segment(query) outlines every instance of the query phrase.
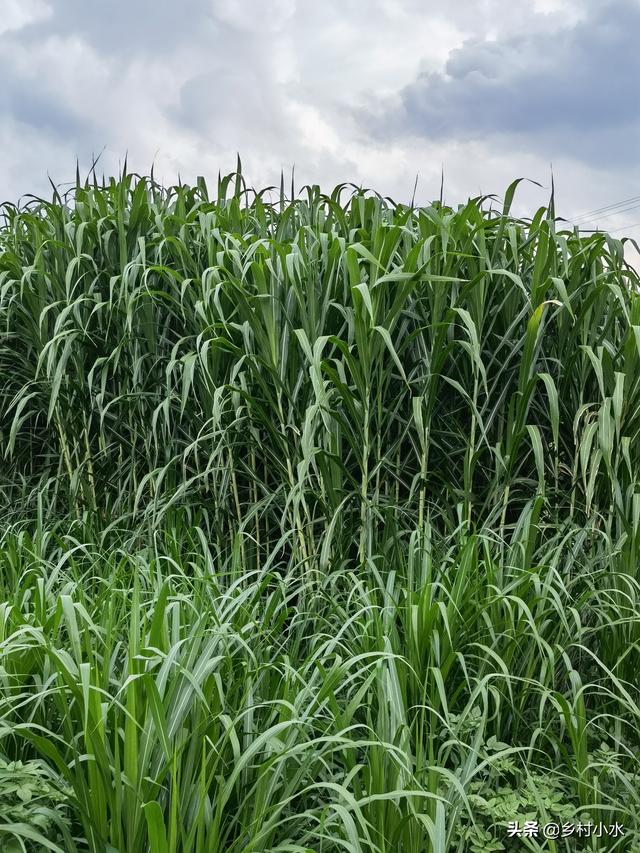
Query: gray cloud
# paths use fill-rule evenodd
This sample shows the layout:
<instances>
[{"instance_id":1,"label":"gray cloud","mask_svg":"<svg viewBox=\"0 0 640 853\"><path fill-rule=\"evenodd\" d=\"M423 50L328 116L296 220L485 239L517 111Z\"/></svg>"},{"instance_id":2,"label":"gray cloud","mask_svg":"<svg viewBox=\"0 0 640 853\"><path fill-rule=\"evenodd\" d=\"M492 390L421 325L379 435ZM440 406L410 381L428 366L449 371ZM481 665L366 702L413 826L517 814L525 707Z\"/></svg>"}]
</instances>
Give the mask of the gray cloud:
<instances>
[{"instance_id":1,"label":"gray cloud","mask_svg":"<svg viewBox=\"0 0 640 853\"><path fill-rule=\"evenodd\" d=\"M287 0L117 0L99 4L78 0L1 0L0 41L0 200L32 192L49 192L47 172L57 181L73 180L77 155L82 172L104 148L98 169L116 174L127 152L129 168L145 173L153 161L157 177L168 182L233 170L239 151L248 180L256 187L273 184L295 164L297 186L310 182L330 188L340 181L351 181L408 201L419 171L418 201L425 202L438 195L443 166L447 201L455 202L483 192L499 192L521 174L548 185L549 159L553 161L557 200L570 212L588 210L630 195L629 182L637 181L638 101L634 88L639 70L634 41L639 28L640 0L616 0L604 8L600 0L461 0L446 5L414 0L325 0L321 5ZM546 201L549 191L523 184L517 200L525 212ZM629 213L606 221L617 229L637 219ZM385 118L384 132L372 133L372 111Z\"/></svg>"},{"instance_id":2,"label":"gray cloud","mask_svg":"<svg viewBox=\"0 0 640 853\"><path fill-rule=\"evenodd\" d=\"M91 3L89 9L86 0L65 0L51 4L51 14L44 19L39 18L23 27L18 34L22 44L37 45L42 39L54 36L65 38L72 34L83 39L101 53L112 56L127 54L144 55L160 55L174 49L176 45L188 40L200 40L214 29L214 20L208 0L190 0L183 2L159 2L155 0L113 0L109 2Z\"/></svg>"},{"instance_id":3,"label":"gray cloud","mask_svg":"<svg viewBox=\"0 0 640 853\"><path fill-rule=\"evenodd\" d=\"M490 135L514 134L526 138L528 149L535 148L551 158L569 150L578 159L597 160L609 156L635 161L640 143L640 53L637 42L640 31L640 4L635 0L617 0L605 5L600 3L585 20L560 30L505 37L499 40L469 40L451 53L443 72L423 73L401 91L400 127L405 131L422 134L434 139L482 139ZM387 121L389 127L399 127L397 122Z\"/></svg>"},{"instance_id":4,"label":"gray cloud","mask_svg":"<svg viewBox=\"0 0 640 853\"><path fill-rule=\"evenodd\" d=\"M234 135L238 137L253 133L255 139L255 128L259 127L261 136L273 133L279 117L277 94L272 90L263 91L265 76L257 70L240 70L224 66L217 70L201 73L187 80L180 89L179 104L174 108L168 108L167 113L173 120L198 132L217 142Z\"/></svg>"},{"instance_id":5,"label":"gray cloud","mask_svg":"<svg viewBox=\"0 0 640 853\"><path fill-rule=\"evenodd\" d=\"M92 122L78 115L63 102L41 92L20 77L12 77L8 69L3 69L0 63L0 73L3 79L3 88L0 94L0 112L10 116L17 122L47 133L60 140L68 142L73 139L80 140L90 132Z\"/></svg>"}]
</instances>

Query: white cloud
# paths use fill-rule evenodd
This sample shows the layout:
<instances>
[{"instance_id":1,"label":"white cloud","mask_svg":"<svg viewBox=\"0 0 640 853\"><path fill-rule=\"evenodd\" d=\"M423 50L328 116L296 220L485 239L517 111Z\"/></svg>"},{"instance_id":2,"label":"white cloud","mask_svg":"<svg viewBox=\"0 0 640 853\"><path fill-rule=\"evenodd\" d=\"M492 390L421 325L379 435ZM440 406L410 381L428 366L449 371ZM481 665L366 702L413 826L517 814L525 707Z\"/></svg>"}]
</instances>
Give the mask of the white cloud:
<instances>
[{"instance_id":1,"label":"white cloud","mask_svg":"<svg viewBox=\"0 0 640 853\"><path fill-rule=\"evenodd\" d=\"M295 12L296 8L296 0L262 0L258 3L249 3L244 0L211 0L211 9L214 16L221 21L243 30L261 33L263 37L267 37L270 33L278 31L288 22Z\"/></svg>"},{"instance_id":2,"label":"white cloud","mask_svg":"<svg viewBox=\"0 0 640 853\"><path fill-rule=\"evenodd\" d=\"M2 7L2 13L0 19L0 36L6 33L19 30L27 25L40 20L45 20L52 15L52 10L50 5L42 0L3 0Z\"/></svg>"}]
</instances>

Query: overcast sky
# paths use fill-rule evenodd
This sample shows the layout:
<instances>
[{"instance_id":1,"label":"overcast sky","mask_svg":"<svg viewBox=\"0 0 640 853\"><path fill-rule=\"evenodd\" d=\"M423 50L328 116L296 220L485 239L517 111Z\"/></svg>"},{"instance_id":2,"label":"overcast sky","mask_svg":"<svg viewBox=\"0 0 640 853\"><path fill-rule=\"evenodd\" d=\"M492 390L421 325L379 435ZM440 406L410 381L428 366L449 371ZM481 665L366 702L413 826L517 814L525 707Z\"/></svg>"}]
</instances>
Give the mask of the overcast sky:
<instances>
[{"instance_id":1,"label":"overcast sky","mask_svg":"<svg viewBox=\"0 0 640 853\"><path fill-rule=\"evenodd\" d=\"M319 183L327 190L340 181L352 181L408 202L418 174L418 202L438 197L443 169L446 201L455 204L482 193L501 195L514 177L528 177L544 186L529 184L520 192L518 212L531 213L548 199L553 167L558 214L573 217L627 199L638 199L582 224L640 237L640 0L376 0L113 0L101 4L78 0L0 0L0 200L16 200L24 193L47 193L47 172L57 184L73 179L77 156L85 169L96 153L106 174L116 173L126 151L131 169L146 173L154 161L156 175L167 182L232 171L239 151L249 182L259 188L279 181L281 167L288 176L295 163L296 184Z\"/></svg>"}]
</instances>

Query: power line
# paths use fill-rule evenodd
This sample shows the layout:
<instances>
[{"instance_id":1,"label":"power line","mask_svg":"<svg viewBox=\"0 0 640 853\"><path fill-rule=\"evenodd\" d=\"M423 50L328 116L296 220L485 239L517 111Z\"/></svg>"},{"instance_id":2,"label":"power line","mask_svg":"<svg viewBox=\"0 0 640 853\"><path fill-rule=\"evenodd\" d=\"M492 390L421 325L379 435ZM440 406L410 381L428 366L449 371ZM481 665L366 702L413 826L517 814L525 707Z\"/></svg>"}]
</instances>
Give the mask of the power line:
<instances>
[{"instance_id":1,"label":"power line","mask_svg":"<svg viewBox=\"0 0 640 853\"><path fill-rule=\"evenodd\" d=\"M622 231L631 230L640 226L640 220L639 222L631 223L613 229L603 230L598 227L594 228L585 228L576 226L578 231L582 233L591 233L595 234L599 233L606 234L613 234Z\"/></svg>"},{"instance_id":2,"label":"power line","mask_svg":"<svg viewBox=\"0 0 640 853\"><path fill-rule=\"evenodd\" d=\"M609 233L614 233L625 230L630 230L636 228L640 226L640 220L639 222L631 223L611 230Z\"/></svg>"},{"instance_id":3,"label":"power line","mask_svg":"<svg viewBox=\"0 0 640 853\"><path fill-rule=\"evenodd\" d=\"M586 212L568 218L572 220L581 220L591 216L606 212L625 205L633 203L640 202L640 195L638 195L598 208L586 211Z\"/></svg>"},{"instance_id":4,"label":"power line","mask_svg":"<svg viewBox=\"0 0 640 853\"><path fill-rule=\"evenodd\" d=\"M640 200L638 203L597 215L579 218L572 220L573 224L580 224L580 222L586 222L597 221L603 219L605 219L640 208Z\"/></svg>"}]
</instances>

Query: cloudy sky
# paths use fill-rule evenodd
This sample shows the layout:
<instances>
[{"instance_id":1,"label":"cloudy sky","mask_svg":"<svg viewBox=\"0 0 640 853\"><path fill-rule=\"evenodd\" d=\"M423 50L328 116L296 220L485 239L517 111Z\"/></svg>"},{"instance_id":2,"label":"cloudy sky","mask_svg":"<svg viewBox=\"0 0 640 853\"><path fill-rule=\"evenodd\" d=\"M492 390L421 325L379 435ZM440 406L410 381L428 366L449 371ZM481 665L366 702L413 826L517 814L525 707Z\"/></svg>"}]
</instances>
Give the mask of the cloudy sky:
<instances>
[{"instance_id":1,"label":"cloudy sky","mask_svg":"<svg viewBox=\"0 0 640 853\"><path fill-rule=\"evenodd\" d=\"M95 153L105 173L116 173L126 151L133 170L146 173L154 162L156 175L169 182L232 171L238 151L249 180L256 188L275 183L295 165L296 184L319 183L327 190L340 181L352 181L408 202L418 175L417 201L438 197L442 172L446 201L456 204L481 193L501 194L514 177L531 178L519 194L519 213L531 213L548 199L553 170L558 214L578 219L586 227L600 227L640 239L640 0L332 0L114 0L101 4L77 0L0 0L0 200L16 200L24 193L47 193L47 172L57 184L73 179L77 157L85 170Z\"/></svg>"}]
</instances>

